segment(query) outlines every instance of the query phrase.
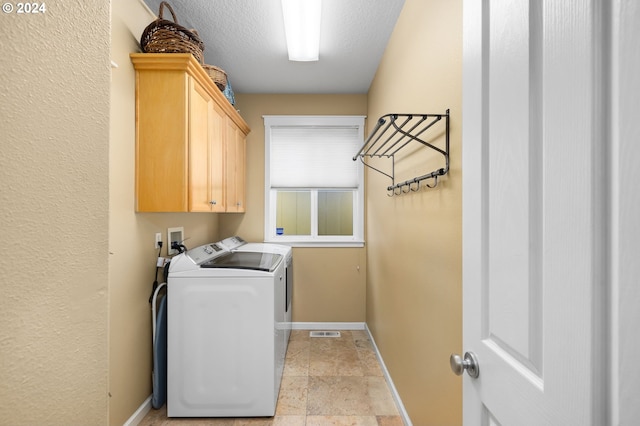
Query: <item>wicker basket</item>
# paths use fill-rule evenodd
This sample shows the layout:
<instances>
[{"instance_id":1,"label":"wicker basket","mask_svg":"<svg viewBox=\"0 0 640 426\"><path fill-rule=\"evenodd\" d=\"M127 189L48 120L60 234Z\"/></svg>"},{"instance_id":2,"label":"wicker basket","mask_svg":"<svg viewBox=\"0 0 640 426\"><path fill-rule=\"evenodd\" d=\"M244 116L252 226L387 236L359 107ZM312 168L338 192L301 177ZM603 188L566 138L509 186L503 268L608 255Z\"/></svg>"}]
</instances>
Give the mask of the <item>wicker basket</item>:
<instances>
[{"instance_id":1,"label":"wicker basket","mask_svg":"<svg viewBox=\"0 0 640 426\"><path fill-rule=\"evenodd\" d=\"M209 76L220 90L224 91L227 84L227 75L225 71L218 67L211 65L203 64L202 66Z\"/></svg>"},{"instance_id":2,"label":"wicker basket","mask_svg":"<svg viewBox=\"0 0 640 426\"><path fill-rule=\"evenodd\" d=\"M146 27L142 34L140 42L142 51L146 53L191 53L199 63L203 64L203 56L204 44L195 30L189 30L179 25L175 14L172 8L167 2L163 1L160 5L158 18ZM165 5L168 8L173 18L173 22L162 18Z\"/></svg>"}]
</instances>

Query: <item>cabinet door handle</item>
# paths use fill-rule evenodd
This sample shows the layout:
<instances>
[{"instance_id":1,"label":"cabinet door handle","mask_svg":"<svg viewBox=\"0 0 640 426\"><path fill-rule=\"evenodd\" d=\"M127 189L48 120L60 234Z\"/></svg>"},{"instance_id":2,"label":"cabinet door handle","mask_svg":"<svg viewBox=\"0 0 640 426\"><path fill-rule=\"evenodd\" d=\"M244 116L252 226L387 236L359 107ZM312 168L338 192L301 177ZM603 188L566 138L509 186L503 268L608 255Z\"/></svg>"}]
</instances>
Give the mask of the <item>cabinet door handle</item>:
<instances>
[{"instance_id":1,"label":"cabinet door handle","mask_svg":"<svg viewBox=\"0 0 640 426\"><path fill-rule=\"evenodd\" d=\"M210 202L211 205L215 205L218 203L214 200L213 200L211 201Z\"/></svg>"}]
</instances>

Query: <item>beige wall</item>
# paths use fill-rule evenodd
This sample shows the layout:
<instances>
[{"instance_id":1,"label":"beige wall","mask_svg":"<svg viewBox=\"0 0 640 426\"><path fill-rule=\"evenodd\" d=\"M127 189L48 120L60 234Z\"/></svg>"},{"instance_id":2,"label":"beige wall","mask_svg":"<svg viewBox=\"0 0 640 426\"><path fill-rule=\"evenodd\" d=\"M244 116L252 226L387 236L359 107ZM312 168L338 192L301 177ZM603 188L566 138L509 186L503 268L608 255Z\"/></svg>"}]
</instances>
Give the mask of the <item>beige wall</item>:
<instances>
[{"instance_id":1,"label":"beige wall","mask_svg":"<svg viewBox=\"0 0 640 426\"><path fill-rule=\"evenodd\" d=\"M220 220L220 234L224 236L239 235L249 241L262 241L264 237L264 128L263 115L366 115L366 95L278 95L236 94L236 107L252 129L247 140L247 212L243 214L221 215ZM293 322L365 322L365 248L294 248L294 261Z\"/></svg>"},{"instance_id":2,"label":"beige wall","mask_svg":"<svg viewBox=\"0 0 640 426\"><path fill-rule=\"evenodd\" d=\"M85 2L47 2L46 13L38 15L1 14L0 19L0 97L0 129L2 165L0 169L0 215L2 234L0 255L0 425L106 424L107 413L108 348L107 344L108 253L109 35L109 2L89 0Z\"/></svg>"},{"instance_id":3,"label":"beige wall","mask_svg":"<svg viewBox=\"0 0 640 426\"><path fill-rule=\"evenodd\" d=\"M451 109L451 171L435 188L391 198L385 194L389 179L372 171L367 172L367 322L410 417L415 425L461 425L461 380L450 372L448 359L450 354L461 350L461 81L462 32L461 1L441 0L407 0L369 92L369 129L380 115L391 113L436 113ZM431 171L412 161L398 161L396 172L403 180ZM415 152L414 157L427 159L423 153Z\"/></svg>"},{"instance_id":4,"label":"beige wall","mask_svg":"<svg viewBox=\"0 0 640 426\"><path fill-rule=\"evenodd\" d=\"M368 174L368 264L365 248L323 249L293 249L296 260L294 321L368 321L414 424L460 424L460 381L448 372L448 353L460 350L460 5L446 0L408 0L368 98L364 95L237 95L239 109L252 129L247 146L247 214L134 214L134 72L127 55L138 48L139 33L154 17L139 1L112 0L112 50L109 58L109 5L94 0L81 7L62 4L49 5L45 16L3 15L0 35L3 39L1 116L2 152L2 225L3 233L0 324L0 424L122 424L151 393L151 321L148 301L157 253L152 244L155 231L165 235L167 227L184 226L190 247L236 233L254 242L263 239L264 114L365 114L374 119L387 112L452 110L452 172L439 188L391 200L384 194L385 179ZM111 58L116 64L109 80Z\"/></svg>"},{"instance_id":5,"label":"beige wall","mask_svg":"<svg viewBox=\"0 0 640 426\"><path fill-rule=\"evenodd\" d=\"M220 239L218 232L218 215L209 213L134 213L135 132L135 74L128 54L139 50L138 41L143 30L155 17L139 0L112 0L112 59L119 67L112 69L110 162L109 257L109 409L109 424L120 425L126 421L151 393L152 354L151 349L151 310L148 302L154 278L155 262L158 251L153 246L155 233L160 231L166 243L168 227L184 226L186 244L189 248ZM161 253L166 256L166 246Z\"/></svg>"}]
</instances>

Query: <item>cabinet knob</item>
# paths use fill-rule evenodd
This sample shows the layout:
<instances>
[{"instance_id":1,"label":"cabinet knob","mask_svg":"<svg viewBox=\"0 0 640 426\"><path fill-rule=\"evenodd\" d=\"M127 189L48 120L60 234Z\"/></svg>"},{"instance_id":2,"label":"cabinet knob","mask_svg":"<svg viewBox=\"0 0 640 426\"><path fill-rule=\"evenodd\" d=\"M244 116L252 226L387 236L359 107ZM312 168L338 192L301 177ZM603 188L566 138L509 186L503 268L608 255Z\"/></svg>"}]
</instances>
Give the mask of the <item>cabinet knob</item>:
<instances>
[{"instance_id":1,"label":"cabinet knob","mask_svg":"<svg viewBox=\"0 0 640 426\"><path fill-rule=\"evenodd\" d=\"M213 200L211 201L210 202L211 205L215 205L218 203L214 200Z\"/></svg>"}]
</instances>

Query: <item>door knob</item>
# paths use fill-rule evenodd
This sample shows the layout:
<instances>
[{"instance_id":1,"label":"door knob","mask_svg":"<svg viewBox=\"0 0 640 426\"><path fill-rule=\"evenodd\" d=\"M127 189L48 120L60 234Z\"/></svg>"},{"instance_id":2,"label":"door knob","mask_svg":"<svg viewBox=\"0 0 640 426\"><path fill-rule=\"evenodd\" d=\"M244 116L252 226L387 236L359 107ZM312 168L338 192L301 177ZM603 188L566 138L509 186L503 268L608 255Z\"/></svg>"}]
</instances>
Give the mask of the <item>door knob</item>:
<instances>
[{"instance_id":1,"label":"door knob","mask_svg":"<svg viewBox=\"0 0 640 426\"><path fill-rule=\"evenodd\" d=\"M479 366L478 361L476 355L472 352L466 352L463 359L460 355L456 354L452 354L450 357L450 365L453 372L457 375L462 375L465 370L466 370L470 377L475 378L479 377Z\"/></svg>"}]
</instances>

